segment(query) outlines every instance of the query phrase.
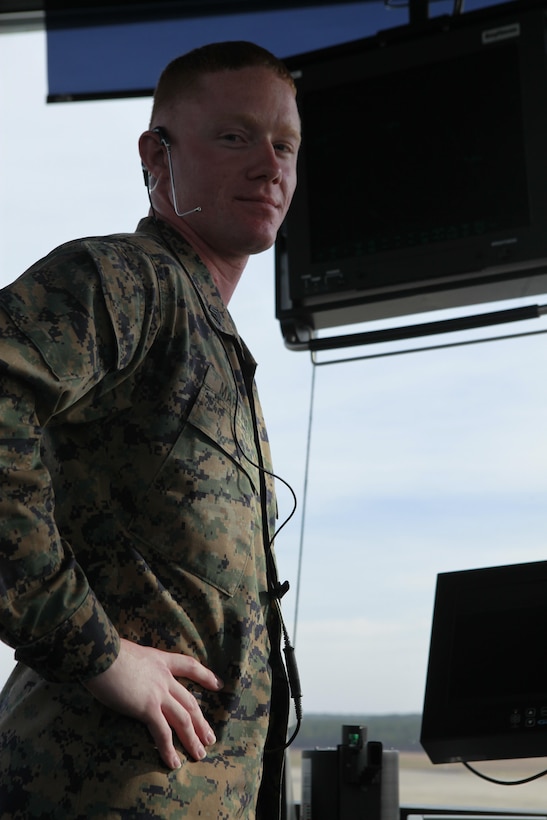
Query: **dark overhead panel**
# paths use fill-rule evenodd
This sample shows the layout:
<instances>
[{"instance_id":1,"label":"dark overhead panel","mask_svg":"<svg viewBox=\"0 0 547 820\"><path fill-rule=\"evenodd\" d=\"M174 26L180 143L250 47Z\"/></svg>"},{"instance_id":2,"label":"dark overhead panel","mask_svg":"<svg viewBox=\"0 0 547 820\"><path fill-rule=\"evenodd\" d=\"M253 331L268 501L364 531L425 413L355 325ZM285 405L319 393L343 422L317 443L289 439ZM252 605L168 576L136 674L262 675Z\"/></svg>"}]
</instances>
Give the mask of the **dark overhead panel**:
<instances>
[{"instance_id":1,"label":"dark overhead panel","mask_svg":"<svg viewBox=\"0 0 547 820\"><path fill-rule=\"evenodd\" d=\"M98 3L69 3L62 0L46 0L45 5L48 41L48 101L52 102L146 96L151 94L161 71L171 59L192 48L219 40L251 40L269 49L281 58L316 49L344 43L357 37L376 33L379 29L406 23L406 11L395 12L395 19L387 10L383 0L354 0L349 2L310 0L272 2L267 0L215 0L211 2L180 0L176 2Z\"/></svg>"},{"instance_id":2,"label":"dark overhead panel","mask_svg":"<svg viewBox=\"0 0 547 820\"><path fill-rule=\"evenodd\" d=\"M45 5L43 0L0 0L0 16L8 14L12 15L30 12L43 11Z\"/></svg>"},{"instance_id":3,"label":"dark overhead panel","mask_svg":"<svg viewBox=\"0 0 547 820\"><path fill-rule=\"evenodd\" d=\"M154 2L147 0L138 0L134 2L114 2L110 0L101 0L94 2L59 0L0 0L0 14L11 14L32 11L66 11L76 13L88 13L103 12L121 13L125 17L146 13L150 16L156 16L166 9L170 16L176 8L182 15L207 16L211 14L238 13L268 9L341 4L343 0L161 0ZM356 3L364 0L355 0Z\"/></svg>"},{"instance_id":4,"label":"dark overhead panel","mask_svg":"<svg viewBox=\"0 0 547 820\"><path fill-rule=\"evenodd\" d=\"M81 25L92 25L94 19L100 18L121 19L125 21L168 18L175 17L207 17L217 15L253 13L262 11L332 5L347 5L346 0L207 0L160 0L156 2L145 1L124 3L105 0L101 2L69 2L65 0L44 0L42 6L46 12L60 15L79 21ZM349 0L355 4L364 2L364 0Z\"/></svg>"}]
</instances>

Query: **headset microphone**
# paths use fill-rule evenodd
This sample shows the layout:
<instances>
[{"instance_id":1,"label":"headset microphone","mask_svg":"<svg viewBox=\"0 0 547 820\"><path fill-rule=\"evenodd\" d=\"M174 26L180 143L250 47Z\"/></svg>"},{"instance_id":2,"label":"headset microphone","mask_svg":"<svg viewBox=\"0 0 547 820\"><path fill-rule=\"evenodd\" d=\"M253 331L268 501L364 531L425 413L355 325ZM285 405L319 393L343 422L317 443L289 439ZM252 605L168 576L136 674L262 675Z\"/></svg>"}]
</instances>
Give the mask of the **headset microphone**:
<instances>
[{"instance_id":1,"label":"headset microphone","mask_svg":"<svg viewBox=\"0 0 547 820\"><path fill-rule=\"evenodd\" d=\"M175 206L174 210L175 208L175 213L180 217L184 217L193 213L201 212L202 210L201 206L197 206L196 208L180 213Z\"/></svg>"},{"instance_id":2,"label":"headset microphone","mask_svg":"<svg viewBox=\"0 0 547 820\"><path fill-rule=\"evenodd\" d=\"M167 133L163 127L158 126L151 130L159 135L161 144L166 148L173 205L174 211L178 217L184 217L194 213L201 212L202 208L199 206L183 212L179 211L175 187L173 167L171 155L171 145ZM147 188L149 184L149 176L148 171L143 165L143 172Z\"/></svg>"}]
</instances>

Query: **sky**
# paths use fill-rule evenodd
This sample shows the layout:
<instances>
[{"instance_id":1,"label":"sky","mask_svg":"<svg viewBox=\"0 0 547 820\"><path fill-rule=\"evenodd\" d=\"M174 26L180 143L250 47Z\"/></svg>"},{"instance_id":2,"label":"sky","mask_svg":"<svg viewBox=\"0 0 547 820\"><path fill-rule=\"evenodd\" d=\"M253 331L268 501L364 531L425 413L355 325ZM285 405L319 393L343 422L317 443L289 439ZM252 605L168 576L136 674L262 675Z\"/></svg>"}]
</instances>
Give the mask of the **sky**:
<instances>
[{"instance_id":1,"label":"sky","mask_svg":"<svg viewBox=\"0 0 547 820\"><path fill-rule=\"evenodd\" d=\"M547 337L542 335L366 359L361 356L383 352L359 349L343 351L352 361L329 363L341 354L324 354L314 366L309 354L286 350L275 315L273 251L252 258L229 309L259 364L257 381L269 430L276 472L292 485L299 501L296 513L278 536L276 547L280 576L292 585L284 600L285 618L297 652L305 712L378 714L418 712L422 710L436 577L441 572L546 559L547 520L547 446L545 431ZM3 158L0 191L0 286L8 283L55 246L74 237L132 230L148 209L136 141L147 125L151 101L147 98L98 102L46 104L46 58L43 32L0 35L0 154ZM13 650L0 644L0 684L13 668ZM281 520L291 512L291 493L278 485ZM546 330L546 319L525 326L531 331Z\"/></svg>"}]
</instances>

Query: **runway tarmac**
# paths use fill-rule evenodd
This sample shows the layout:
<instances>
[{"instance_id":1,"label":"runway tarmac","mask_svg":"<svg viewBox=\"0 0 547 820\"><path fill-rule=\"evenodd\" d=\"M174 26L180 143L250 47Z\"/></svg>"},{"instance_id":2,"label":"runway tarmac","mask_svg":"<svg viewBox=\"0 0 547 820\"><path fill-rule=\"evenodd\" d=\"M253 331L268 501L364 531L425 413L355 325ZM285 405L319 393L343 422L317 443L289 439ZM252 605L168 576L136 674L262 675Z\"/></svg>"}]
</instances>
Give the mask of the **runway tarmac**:
<instances>
[{"instance_id":1,"label":"runway tarmac","mask_svg":"<svg viewBox=\"0 0 547 820\"><path fill-rule=\"evenodd\" d=\"M412 806L463 809L515 810L543 812L547 815L547 776L523 785L500 785L491 783L470 772L461 764L432 764L423 752L399 754L399 794L401 806ZM520 780L547 769L547 758L503 761L488 761L473 763L474 768L490 777L506 781ZM300 751L294 749L291 754L294 799L298 804L301 794Z\"/></svg>"}]
</instances>

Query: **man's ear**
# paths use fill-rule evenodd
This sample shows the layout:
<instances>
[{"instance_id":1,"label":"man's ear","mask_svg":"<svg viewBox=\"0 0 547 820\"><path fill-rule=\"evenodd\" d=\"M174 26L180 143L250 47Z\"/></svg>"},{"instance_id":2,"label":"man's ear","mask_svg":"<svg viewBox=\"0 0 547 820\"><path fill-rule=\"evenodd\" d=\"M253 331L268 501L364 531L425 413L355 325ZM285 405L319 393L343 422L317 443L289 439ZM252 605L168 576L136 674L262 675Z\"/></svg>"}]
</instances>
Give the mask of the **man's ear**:
<instances>
[{"instance_id":1,"label":"man's ear","mask_svg":"<svg viewBox=\"0 0 547 820\"><path fill-rule=\"evenodd\" d=\"M143 171L150 181L152 177L156 180L162 176L162 173L168 173L166 153L158 135L155 131L147 130L140 136L138 146L143 167Z\"/></svg>"}]
</instances>

